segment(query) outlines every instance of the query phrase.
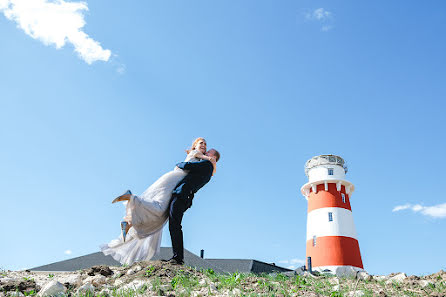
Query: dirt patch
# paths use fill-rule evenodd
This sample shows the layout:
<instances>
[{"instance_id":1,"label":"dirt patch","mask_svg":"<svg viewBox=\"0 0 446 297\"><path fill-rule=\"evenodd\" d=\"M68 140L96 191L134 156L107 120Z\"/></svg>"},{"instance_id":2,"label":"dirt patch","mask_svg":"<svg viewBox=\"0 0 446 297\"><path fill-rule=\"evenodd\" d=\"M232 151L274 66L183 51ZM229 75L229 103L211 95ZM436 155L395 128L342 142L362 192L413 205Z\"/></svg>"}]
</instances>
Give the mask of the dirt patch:
<instances>
[{"instance_id":1,"label":"dirt patch","mask_svg":"<svg viewBox=\"0 0 446 297\"><path fill-rule=\"evenodd\" d=\"M87 271L87 275L92 276L99 274L104 276L107 277L113 275L113 271L107 266L93 266Z\"/></svg>"},{"instance_id":2,"label":"dirt patch","mask_svg":"<svg viewBox=\"0 0 446 297\"><path fill-rule=\"evenodd\" d=\"M25 294L29 294L33 292L37 292L41 289L39 288L34 280L23 280L25 281L10 280L0 284L0 291L9 292L13 291L11 292L19 291Z\"/></svg>"}]
</instances>

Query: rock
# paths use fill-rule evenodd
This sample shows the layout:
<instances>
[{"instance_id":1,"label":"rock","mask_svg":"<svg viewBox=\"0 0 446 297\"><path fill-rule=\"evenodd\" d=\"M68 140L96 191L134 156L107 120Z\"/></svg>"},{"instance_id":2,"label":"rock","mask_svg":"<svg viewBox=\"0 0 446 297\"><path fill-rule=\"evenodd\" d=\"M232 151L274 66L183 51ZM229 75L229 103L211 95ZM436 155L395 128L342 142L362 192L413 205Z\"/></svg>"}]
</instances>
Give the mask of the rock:
<instances>
[{"instance_id":1,"label":"rock","mask_svg":"<svg viewBox=\"0 0 446 297\"><path fill-rule=\"evenodd\" d=\"M138 265L132 268L127 271L126 275L132 275L142 270L142 267Z\"/></svg>"},{"instance_id":2,"label":"rock","mask_svg":"<svg viewBox=\"0 0 446 297\"><path fill-rule=\"evenodd\" d=\"M191 293L191 297L202 297L204 296L202 292L200 291L192 291Z\"/></svg>"},{"instance_id":3,"label":"rock","mask_svg":"<svg viewBox=\"0 0 446 297\"><path fill-rule=\"evenodd\" d=\"M339 279L337 277L333 277L328 280L330 284L335 285L339 285L340 283Z\"/></svg>"},{"instance_id":4,"label":"rock","mask_svg":"<svg viewBox=\"0 0 446 297\"><path fill-rule=\"evenodd\" d=\"M119 290L125 290L123 291L130 290L134 290L136 291L141 289L145 286L150 287L150 283L146 282L148 281L138 280L133 280L133 281L119 288Z\"/></svg>"},{"instance_id":5,"label":"rock","mask_svg":"<svg viewBox=\"0 0 446 297\"><path fill-rule=\"evenodd\" d=\"M101 290L96 296L100 296L105 297L114 295L113 294L113 287L110 285L104 285Z\"/></svg>"},{"instance_id":6,"label":"rock","mask_svg":"<svg viewBox=\"0 0 446 297\"><path fill-rule=\"evenodd\" d=\"M19 291L12 291L8 292L7 296L10 297L22 297L26 296L21 292Z\"/></svg>"},{"instance_id":7,"label":"rock","mask_svg":"<svg viewBox=\"0 0 446 297\"><path fill-rule=\"evenodd\" d=\"M445 293L437 292L433 292L428 296L433 297L446 297L446 294Z\"/></svg>"},{"instance_id":8,"label":"rock","mask_svg":"<svg viewBox=\"0 0 446 297\"><path fill-rule=\"evenodd\" d=\"M361 290L358 290L354 291L350 291L348 294L349 297L360 297L365 295L365 293Z\"/></svg>"},{"instance_id":9,"label":"rock","mask_svg":"<svg viewBox=\"0 0 446 297\"><path fill-rule=\"evenodd\" d=\"M77 294L82 295L87 293L88 292L94 293L93 292L95 291L95 287L90 283L86 282L88 283L86 283L80 287L78 288L77 293Z\"/></svg>"},{"instance_id":10,"label":"rock","mask_svg":"<svg viewBox=\"0 0 446 297\"><path fill-rule=\"evenodd\" d=\"M112 295L112 293L113 291L108 288L106 288L102 289L99 293L98 296L108 296Z\"/></svg>"},{"instance_id":11,"label":"rock","mask_svg":"<svg viewBox=\"0 0 446 297\"><path fill-rule=\"evenodd\" d=\"M383 281L387 279L387 276L381 275L375 275L377 276L373 276L373 279L377 281Z\"/></svg>"},{"instance_id":12,"label":"rock","mask_svg":"<svg viewBox=\"0 0 446 297\"><path fill-rule=\"evenodd\" d=\"M340 285L335 285L332 289L333 291L338 292L340 288Z\"/></svg>"},{"instance_id":13,"label":"rock","mask_svg":"<svg viewBox=\"0 0 446 297\"><path fill-rule=\"evenodd\" d=\"M141 271L143 268L139 265L138 265L134 267L134 270L137 272Z\"/></svg>"},{"instance_id":14,"label":"rock","mask_svg":"<svg viewBox=\"0 0 446 297\"><path fill-rule=\"evenodd\" d=\"M203 279L199 281L199 285L204 286L208 283L207 282L205 279Z\"/></svg>"},{"instance_id":15,"label":"rock","mask_svg":"<svg viewBox=\"0 0 446 297\"><path fill-rule=\"evenodd\" d=\"M136 273L137 272L133 269L129 269L126 273L126 275L132 275Z\"/></svg>"},{"instance_id":16,"label":"rock","mask_svg":"<svg viewBox=\"0 0 446 297\"><path fill-rule=\"evenodd\" d=\"M163 291L169 291L173 290L172 286L169 282L169 284L160 285L160 289Z\"/></svg>"},{"instance_id":17,"label":"rock","mask_svg":"<svg viewBox=\"0 0 446 297\"><path fill-rule=\"evenodd\" d=\"M344 266L340 266L335 268L334 274L339 277L356 277L357 271L352 267L348 266L346 267Z\"/></svg>"},{"instance_id":18,"label":"rock","mask_svg":"<svg viewBox=\"0 0 446 297\"><path fill-rule=\"evenodd\" d=\"M55 280L49 282L45 285L42 288L39 292L38 295L39 297L50 296L59 296L64 294L67 290L67 288L61 283Z\"/></svg>"},{"instance_id":19,"label":"rock","mask_svg":"<svg viewBox=\"0 0 446 297\"><path fill-rule=\"evenodd\" d=\"M218 291L216 286L215 284L211 282L209 285L209 290L210 288L211 293L216 293Z\"/></svg>"},{"instance_id":20,"label":"rock","mask_svg":"<svg viewBox=\"0 0 446 297\"><path fill-rule=\"evenodd\" d=\"M356 274L356 278L360 280L369 281L372 279L372 276L370 275L365 271L361 271Z\"/></svg>"},{"instance_id":21,"label":"rock","mask_svg":"<svg viewBox=\"0 0 446 297\"><path fill-rule=\"evenodd\" d=\"M182 296L186 294L187 294L187 293L186 289L185 289L181 287L175 291L180 295L178 296Z\"/></svg>"},{"instance_id":22,"label":"rock","mask_svg":"<svg viewBox=\"0 0 446 297\"><path fill-rule=\"evenodd\" d=\"M114 286L117 287L121 286L121 285L125 282L121 279L117 279L116 281L115 279Z\"/></svg>"},{"instance_id":23,"label":"rock","mask_svg":"<svg viewBox=\"0 0 446 297\"><path fill-rule=\"evenodd\" d=\"M427 276L436 281L441 280L446 280L446 272L442 270L440 270L440 271L429 276Z\"/></svg>"},{"instance_id":24,"label":"rock","mask_svg":"<svg viewBox=\"0 0 446 297\"><path fill-rule=\"evenodd\" d=\"M312 274L307 271L305 271L302 275L303 277L307 277L316 278L317 276Z\"/></svg>"},{"instance_id":25,"label":"rock","mask_svg":"<svg viewBox=\"0 0 446 297\"><path fill-rule=\"evenodd\" d=\"M386 282L386 284L390 284L394 282L401 282L408 277L407 276L405 273L400 273L398 274L397 274L389 278Z\"/></svg>"},{"instance_id":26,"label":"rock","mask_svg":"<svg viewBox=\"0 0 446 297\"><path fill-rule=\"evenodd\" d=\"M96 287L100 287L102 285L106 283L107 279L105 276L98 274L100 275L91 276L86 278L83 282L84 284L89 283Z\"/></svg>"},{"instance_id":27,"label":"rock","mask_svg":"<svg viewBox=\"0 0 446 297\"><path fill-rule=\"evenodd\" d=\"M120 271L116 272L115 272L112 277L114 279L118 278L124 275L124 273Z\"/></svg>"},{"instance_id":28,"label":"rock","mask_svg":"<svg viewBox=\"0 0 446 297\"><path fill-rule=\"evenodd\" d=\"M81 276L78 274L73 274L69 275L65 275L57 276L56 279L58 281L66 286L67 286L68 283L71 286L77 286L81 285Z\"/></svg>"},{"instance_id":29,"label":"rock","mask_svg":"<svg viewBox=\"0 0 446 297\"><path fill-rule=\"evenodd\" d=\"M303 275L305 271L304 266L303 266L301 267L300 267L294 270L294 275Z\"/></svg>"},{"instance_id":30,"label":"rock","mask_svg":"<svg viewBox=\"0 0 446 297\"><path fill-rule=\"evenodd\" d=\"M434 283L430 281L426 280L421 280L420 279L419 284L422 288L428 287L426 286L434 285Z\"/></svg>"},{"instance_id":31,"label":"rock","mask_svg":"<svg viewBox=\"0 0 446 297\"><path fill-rule=\"evenodd\" d=\"M241 296L241 290L237 288L235 288L232 290L232 294L235 296Z\"/></svg>"}]
</instances>

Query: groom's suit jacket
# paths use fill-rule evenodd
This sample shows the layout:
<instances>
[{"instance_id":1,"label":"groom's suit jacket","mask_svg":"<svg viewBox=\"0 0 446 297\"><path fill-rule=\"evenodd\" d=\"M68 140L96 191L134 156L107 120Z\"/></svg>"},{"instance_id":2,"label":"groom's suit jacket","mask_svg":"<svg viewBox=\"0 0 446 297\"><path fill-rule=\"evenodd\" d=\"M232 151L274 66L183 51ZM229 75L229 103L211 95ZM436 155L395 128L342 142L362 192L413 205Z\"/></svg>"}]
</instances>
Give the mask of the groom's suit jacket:
<instances>
[{"instance_id":1,"label":"groom's suit jacket","mask_svg":"<svg viewBox=\"0 0 446 297\"><path fill-rule=\"evenodd\" d=\"M202 160L197 162L182 162L177 164L177 168L178 167L189 172L179 183L173 191L172 194L178 196L183 196L183 198L188 200L187 203L189 208L191 206L194 195L198 190L208 183L212 176L213 170L213 166L211 162L206 160Z\"/></svg>"}]
</instances>

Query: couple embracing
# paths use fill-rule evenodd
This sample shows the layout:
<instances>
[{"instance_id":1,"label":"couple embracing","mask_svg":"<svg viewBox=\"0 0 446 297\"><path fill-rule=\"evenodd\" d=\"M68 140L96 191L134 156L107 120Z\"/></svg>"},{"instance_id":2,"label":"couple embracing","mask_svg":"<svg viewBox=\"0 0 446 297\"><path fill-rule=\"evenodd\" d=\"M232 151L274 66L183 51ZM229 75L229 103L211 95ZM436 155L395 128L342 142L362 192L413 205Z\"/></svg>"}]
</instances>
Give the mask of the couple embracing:
<instances>
[{"instance_id":1,"label":"couple embracing","mask_svg":"<svg viewBox=\"0 0 446 297\"><path fill-rule=\"evenodd\" d=\"M169 220L169 229L172 243L173 257L169 260L174 264L183 264L184 258L183 235L181 224L184 212L191 207L194 194L208 182L216 170L216 163L220 157L220 153L213 148L206 152L207 146L205 138L197 138L193 143L191 149L186 151L187 156L184 162L178 163L174 170L163 175L140 196L135 195L128 191L115 199L113 203L120 201L127 201L126 210L126 215L121 223L122 236L101 247L102 252L106 255L110 255L122 264L130 264L138 261L149 260L160 250L162 231L164 224Z\"/></svg>"}]
</instances>

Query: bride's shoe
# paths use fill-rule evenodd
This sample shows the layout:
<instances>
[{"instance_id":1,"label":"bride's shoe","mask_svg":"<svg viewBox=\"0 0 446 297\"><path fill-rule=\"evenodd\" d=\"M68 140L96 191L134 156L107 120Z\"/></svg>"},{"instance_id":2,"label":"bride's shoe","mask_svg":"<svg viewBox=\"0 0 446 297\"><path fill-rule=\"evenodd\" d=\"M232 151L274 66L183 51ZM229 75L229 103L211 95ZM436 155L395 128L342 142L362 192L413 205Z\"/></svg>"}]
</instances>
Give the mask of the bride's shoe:
<instances>
[{"instance_id":1,"label":"bride's shoe","mask_svg":"<svg viewBox=\"0 0 446 297\"><path fill-rule=\"evenodd\" d=\"M123 238L124 243L125 242L126 236L128 232L128 224L129 226L128 222L124 221L122 221L121 224L121 230Z\"/></svg>"},{"instance_id":2,"label":"bride's shoe","mask_svg":"<svg viewBox=\"0 0 446 297\"><path fill-rule=\"evenodd\" d=\"M117 203L115 202L130 200L130 198L132 194L133 193L129 190L128 189L125 193L119 196L112 201L112 203Z\"/></svg>"}]
</instances>

